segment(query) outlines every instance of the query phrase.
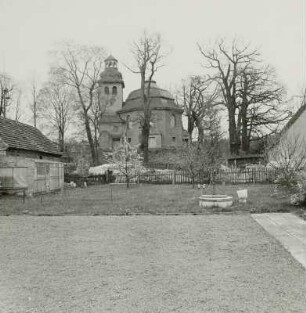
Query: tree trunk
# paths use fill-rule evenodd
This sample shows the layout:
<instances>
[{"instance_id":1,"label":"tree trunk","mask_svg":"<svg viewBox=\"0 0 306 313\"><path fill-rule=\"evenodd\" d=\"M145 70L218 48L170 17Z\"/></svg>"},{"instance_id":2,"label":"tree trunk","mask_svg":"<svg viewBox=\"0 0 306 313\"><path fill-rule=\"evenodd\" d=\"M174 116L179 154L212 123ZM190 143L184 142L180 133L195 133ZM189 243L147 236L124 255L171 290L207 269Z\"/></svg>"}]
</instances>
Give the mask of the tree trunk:
<instances>
[{"instance_id":1,"label":"tree trunk","mask_svg":"<svg viewBox=\"0 0 306 313\"><path fill-rule=\"evenodd\" d=\"M192 135L194 128L194 121L192 117L193 116L188 115L188 129L189 141L192 142Z\"/></svg>"},{"instance_id":2,"label":"tree trunk","mask_svg":"<svg viewBox=\"0 0 306 313\"><path fill-rule=\"evenodd\" d=\"M64 152L64 135L62 131L62 130L59 129L59 134L58 132L59 138L58 137L59 150L60 152Z\"/></svg>"},{"instance_id":3,"label":"tree trunk","mask_svg":"<svg viewBox=\"0 0 306 313\"><path fill-rule=\"evenodd\" d=\"M229 122L229 135L230 147L230 151L231 155L239 155L240 142L236 125L235 114L234 110L230 108L229 108L228 112Z\"/></svg>"},{"instance_id":4,"label":"tree trunk","mask_svg":"<svg viewBox=\"0 0 306 313\"><path fill-rule=\"evenodd\" d=\"M199 123L197 124L198 134L198 143L201 144L204 142L204 130L201 124Z\"/></svg>"},{"instance_id":5,"label":"tree trunk","mask_svg":"<svg viewBox=\"0 0 306 313\"><path fill-rule=\"evenodd\" d=\"M87 115L87 112L84 112L84 118L85 128L87 136L88 141L90 148L92 159L93 165L98 165L98 161L95 147L94 140L93 140L91 132L89 119Z\"/></svg>"},{"instance_id":6,"label":"tree trunk","mask_svg":"<svg viewBox=\"0 0 306 313\"><path fill-rule=\"evenodd\" d=\"M146 117L145 116L144 120L141 133L141 150L143 153L143 161L145 165L147 165L149 160L149 143L150 125L150 119Z\"/></svg>"},{"instance_id":7,"label":"tree trunk","mask_svg":"<svg viewBox=\"0 0 306 313\"><path fill-rule=\"evenodd\" d=\"M249 153L249 144L248 127L247 110L245 105L242 105L241 110L241 148L244 153L247 154Z\"/></svg>"}]
</instances>

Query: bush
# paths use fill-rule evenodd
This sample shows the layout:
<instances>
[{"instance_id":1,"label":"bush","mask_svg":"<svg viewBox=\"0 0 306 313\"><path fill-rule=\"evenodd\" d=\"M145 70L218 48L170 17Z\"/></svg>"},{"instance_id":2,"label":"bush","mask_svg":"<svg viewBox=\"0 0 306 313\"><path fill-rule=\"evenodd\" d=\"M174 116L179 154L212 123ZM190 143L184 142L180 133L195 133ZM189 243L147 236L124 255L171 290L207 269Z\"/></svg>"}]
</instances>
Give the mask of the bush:
<instances>
[{"instance_id":1,"label":"bush","mask_svg":"<svg viewBox=\"0 0 306 313\"><path fill-rule=\"evenodd\" d=\"M291 169L286 168L286 169L281 170L275 182L276 184L277 191L287 194L290 198L290 203L294 205L306 205L306 176L304 171L304 173L300 171L295 171Z\"/></svg>"},{"instance_id":2,"label":"bush","mask_svg":"<svg viewBox=\"0 0 306 313\"><path fill-rule=\"evenodd\" d=\"M292 194L290 200L291 204L296 205L304 205L302 206L306 207L306 177L302 175L299 176L295 189L295 192Z\"/></svg>"}]
</instances>

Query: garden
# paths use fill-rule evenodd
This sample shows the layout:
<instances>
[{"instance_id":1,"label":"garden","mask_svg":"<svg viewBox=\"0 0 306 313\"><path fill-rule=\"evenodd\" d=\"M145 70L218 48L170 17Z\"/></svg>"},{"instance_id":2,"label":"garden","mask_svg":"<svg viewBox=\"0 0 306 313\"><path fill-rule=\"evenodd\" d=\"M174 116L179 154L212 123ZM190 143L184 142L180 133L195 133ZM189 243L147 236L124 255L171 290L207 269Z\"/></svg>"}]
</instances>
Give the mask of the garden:
<instances>
[{"instance_id":1,"label":"garden","mask_svg":"<svg viewBox=\"0 0 306 313\"><path fill-rule=\"evenodd\" d=\"M290 204L289 197L275 192L275 184L216 185L215 187L217 194L225 194L233 197L234 201L232 206L224 209L220 208L200 208L199 203L199 197L203 194L207 194L212 193L212 187L208 185L202 185L192 188L192 185L171 185L131 184L130 188L126 188L126 184L104 184L81 188L68 188L58 193L41 195L29 198L23 203L22 198L6 197L1 197L0 208L0 215L44 215L48 216L65 215L131 215L150 214L154 215L161 214L201 214L224 213L230 214L278 212L293 212L305 218L304 210L302 206L294 206ZM248 198L246 203L239 203L237 194L237 190L248 189Z\"/></svg>"}]
</instances>

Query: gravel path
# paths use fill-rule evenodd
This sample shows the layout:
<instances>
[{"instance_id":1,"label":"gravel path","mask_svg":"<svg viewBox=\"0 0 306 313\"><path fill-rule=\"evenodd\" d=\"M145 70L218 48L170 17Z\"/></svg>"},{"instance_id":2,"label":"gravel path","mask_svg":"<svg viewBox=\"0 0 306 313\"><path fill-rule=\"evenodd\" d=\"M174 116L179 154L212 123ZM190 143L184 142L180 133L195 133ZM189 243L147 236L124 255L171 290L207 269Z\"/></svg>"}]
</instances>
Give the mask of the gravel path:
<instances>
[{"instance_id":1,"label":"gravel path","mask_svg":"<svg viewBox=\"0 0 306 313\"><path fill-rule=\"evenodd\" d=\"M171 312L245 312L276 313L305 312L305 270L274 238L269 235L248 215L234 216L189 216L87 217L34 217L28 216L0 217L0 313L67 312L83 313L124 312L158 312L162 313Z\"/></svg>"}]
</instances>

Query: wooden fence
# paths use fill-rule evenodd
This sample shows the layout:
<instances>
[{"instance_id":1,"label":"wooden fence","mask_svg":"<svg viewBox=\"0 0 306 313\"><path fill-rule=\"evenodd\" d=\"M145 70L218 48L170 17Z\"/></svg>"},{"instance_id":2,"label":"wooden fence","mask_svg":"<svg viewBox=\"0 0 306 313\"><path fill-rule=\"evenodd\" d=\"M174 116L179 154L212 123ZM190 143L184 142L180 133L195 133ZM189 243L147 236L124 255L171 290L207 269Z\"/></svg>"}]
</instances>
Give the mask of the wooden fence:
<instances>
[{"instance_id":1,"label":"wooden fence","mask_svg":"<svg viewBox=\"0 0 306 313\"><path fill-rule=\"evenodd\" d=\"M86 185L88 186L93 185L97 185L106 184L114 181L115 179L115 177L109 177L106 175L93 175L87 176L73 175L65 174L64 179L65 182L67 183L74 182L77 186L78 187L83 187Z\"/></svg>"},{"instance_id":2,"label":"wooden fence","mask_svg":"<svg viewBox=\"0 0 306 313\"><path fill-rule=\"evenodd\" d=\"M235 169L229 170L219 170L214 172L214 181L219 184L221 183L232 184L266 183L272 183L276 180L278 173L275 169L247 169L243 170ZM166 184L192 184L193 180L195 184L210 184L212 172L207 171L200 173L193 177L186 171L169 171L165 172L140 174L139 176L135 177L130 180L131 183ZM65 175L65 182L69 182L73 181L80 187L84 186L85 181L87 186L105 184L112 182L119 183L125 183L126 181L125 176L119 175L108 177L105 175L88 176L84 177L72 175Z\"/></svg>"},{"instance_id":3,"label":"wooden fence","mask_svg":"<svg viewBox=\"0 0 306 313\"><path fill-rule=\"evenodd\" d=\"M160 184L191 184L194 179L194 183L199 184L210 184L212 175L214 175L214 181L217 183L236 184L259 183L272 183L276 180L278 173L275 169L248 169L242 170L236 169L226 170L227 171L221 170L216 171L213 173L208 171L200 173L193 177L186 171L171 171L164 173L150 173L142 174L137 177L135 177L130 181L139 183ZM120 183L125 183L125 177L119 174L116 178L115 182Z\"/></svg>"}]
</instances>

